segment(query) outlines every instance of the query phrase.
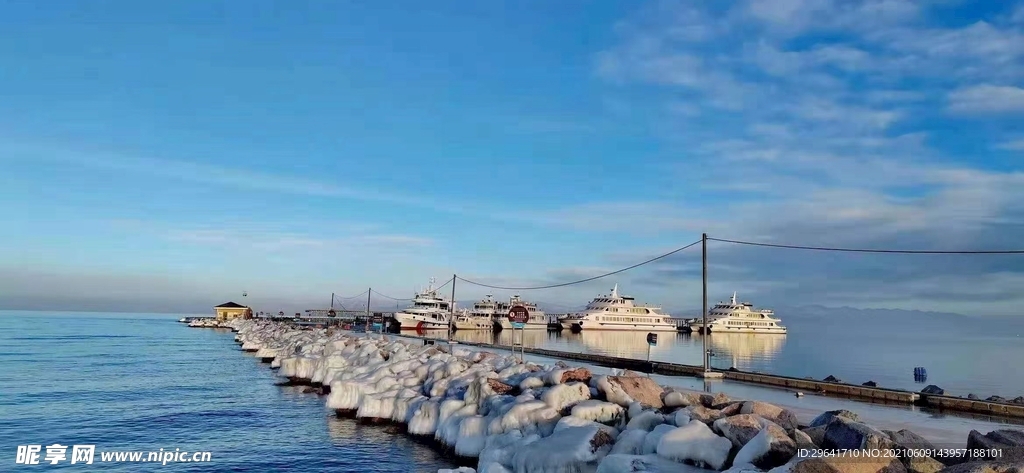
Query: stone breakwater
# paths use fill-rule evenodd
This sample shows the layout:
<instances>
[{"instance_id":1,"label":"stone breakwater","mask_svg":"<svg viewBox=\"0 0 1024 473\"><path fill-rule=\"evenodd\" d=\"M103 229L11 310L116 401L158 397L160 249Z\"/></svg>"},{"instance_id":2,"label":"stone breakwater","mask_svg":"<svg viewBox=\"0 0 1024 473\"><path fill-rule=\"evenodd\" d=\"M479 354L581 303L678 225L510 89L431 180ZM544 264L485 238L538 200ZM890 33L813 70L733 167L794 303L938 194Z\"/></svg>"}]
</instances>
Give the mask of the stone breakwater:
<instances>
[{"instance_id":1,"label":"stone breakwater","mask_svg":"<svg viewBox=\"0 0 1024 473\"><path fill-rule=\"evenodd\" d=\"M223 324L207 323L194 325L231 327L243 349L266 361L291 383L311 385L310 389L327 395L326 406L339 414L370 422L393 422L405 426L407 434L429 439L448 453L477 466L450 471L491 473L622 472L697 472L701 471L817 473L821 472L1024 473L1024 431L998 430L984 435L973 430L967 440L967 452L945 453L909 430L882 431L860 422L856 414L848 411L824 412L807 425L800 425L792 412L771 404L661 386L646 376L614 370L607 376L563 364L541 365L487 352L437 345L424 345L378 336L365 337L257 320L235 320ZM849 450L844 456L821 456L832 448ZM998 458L980 456L999 449Z\"/></svg>"}]
</instances>

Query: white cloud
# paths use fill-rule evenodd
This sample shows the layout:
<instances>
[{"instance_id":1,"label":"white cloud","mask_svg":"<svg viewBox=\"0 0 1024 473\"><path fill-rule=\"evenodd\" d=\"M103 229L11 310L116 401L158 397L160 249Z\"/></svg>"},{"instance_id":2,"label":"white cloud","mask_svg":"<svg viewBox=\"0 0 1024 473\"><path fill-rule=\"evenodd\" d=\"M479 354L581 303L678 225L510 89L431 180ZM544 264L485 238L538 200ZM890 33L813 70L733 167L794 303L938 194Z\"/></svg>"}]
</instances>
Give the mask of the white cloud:
<instances>
[{"instance_id":1,"label":"white cloud","mask_svg":"<svg viewBox=\"0 0 1024 473\"><path fill-rule=\"evenodd\" d=\"M1015 140L1001 143L997 145L997 149L1017 151L1024 151L1024 139L1018 139L1020 140Z\"/></svg>"},{"instance_id":2,"label":"white cloud","mask_svg":"<svg viewBox=\"0 0 1024 473\"><path fill-rule=\"evenodd\" d=\"M672 125L657 125L679 156L679 199L674 202L644 202L648 212L637 213L661 228L753 240L860 247L940 248L945 249L1012 247L1024 239L1024 179L1019 173L982 170L930 146L933 133L921 120L943 116L944 109L968 118L998 120L1005 116L980 114L1024 111L1024 90L1009 85L1024 79L1024 30L1010 21L983 18L956 28L929 25L926 5L900 0L833 2L810 0L763 1L749 0L724 10L718 5L697 11L691 3L677 6L680 16L672 15L667 2L618 26L622 42L602 54L622 86L631 82L660 85L650 100L665 103L665 119ZM1024 262L1014 258L957 260L955 277L937 278L936 273L952 271L949 260L905 259L893 267L883 259L846 259L832 255L785 254L717 246L718 281L769 291L778 297L799 296L801 286L818 289L825 299L841 287L853 289L842 297L881 300L890 305L922 301L944 285L958 285L959 293L970 293L971 276L1024 274ZM693 268L674 259L648 269L646 281L654 287L653 274L675 287L693 280ZM999 283L999 304L1023 298ZM699 41L680 39L679 31L700 30ZM1005 150L1024 146L1012 140L997 146ZM772 285L758 284L763 274L771 274ZM578 217L583 228L590 223Z\"/></svg>"},{"instance_id":3,"label":"white cloud","mask_svg":"<svg viewBox=\"0 0 1024 473\"><path fill-rule=\"evenodd\" d=\"M993 113L1024 112L1024 89L1012 86L1000 86L988 84L983 84L954 90L949 95L949 110L956 113L972 114Z\"/></svg>"}]
</instances>

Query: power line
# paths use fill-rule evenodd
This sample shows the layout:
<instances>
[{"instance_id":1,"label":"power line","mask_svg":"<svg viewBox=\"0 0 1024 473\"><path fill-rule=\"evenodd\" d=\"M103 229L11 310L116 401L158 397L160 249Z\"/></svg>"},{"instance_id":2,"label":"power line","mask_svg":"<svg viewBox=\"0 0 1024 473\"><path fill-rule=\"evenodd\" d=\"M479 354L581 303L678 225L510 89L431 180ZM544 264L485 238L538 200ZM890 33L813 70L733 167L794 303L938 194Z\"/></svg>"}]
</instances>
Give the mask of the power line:
<instances>
[{"instance_id":1,"label":"power line","mask_svg":"<svg viewBox=\"0 0 1024 473\"><path fill-rule=\"evenodd\" d=\"M811 246L784 244L777 244L724 239L708 237L708 241L714 241L741 245L776 248L805 250L843 252L870 253L901 254L1024 254L1024 250L908 250L886 249L844 248Z\"/></svg>"},{"instance_id":2,"label":"power line","mask_svg":"<svg viewBox=\"0 0 1024 473\"><path fill-rule=\"evenodd\" d=\"M363 296L367 294L367 293L366 289L364 291L356 295L348 297L343 297L336 295L334 297L335 300L348 300L357 298Z\"/></svg>"},{"instance_id":3,"label":"power line","mask_svg":"<svg viewBox=\"0 0 1024 473\"><path fill-rule=\"evenodd\" d=\"M411 298L397 298L383 294L375 290L371 291L379 296L396 301L409 301L414 300ZM454 280L450 278L443 284L433 289L435 292L443 288L449 284Z\"/></svg>"},{"instance_id":4,"label":"power line","mask_svg":"<svg viewBox=\"0 0 1024 473\"><path fill-rule=\"evenodd\" d=\"M642 266L666 257L682 251L694 246L702 242L702 239L692 243L634 265L614 271L592 277L570 282L543 286L529 287L508 287L489 285L473 281L458 277L458 279L464 282L475 285L494 289L509 290L533 290L555 288L573 285L591 281L620 273Z\"/></svg>"}]
</instances>

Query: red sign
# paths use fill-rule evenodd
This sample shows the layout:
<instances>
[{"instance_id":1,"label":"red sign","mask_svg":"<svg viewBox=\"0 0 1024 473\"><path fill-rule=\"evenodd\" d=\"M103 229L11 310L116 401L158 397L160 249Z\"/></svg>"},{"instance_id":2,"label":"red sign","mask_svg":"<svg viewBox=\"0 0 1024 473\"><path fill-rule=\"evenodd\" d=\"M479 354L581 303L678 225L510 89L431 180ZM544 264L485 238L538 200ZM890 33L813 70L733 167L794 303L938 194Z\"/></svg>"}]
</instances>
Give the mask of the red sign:
<instances>
[{"instance_id":1,"label":"red sign","mask_svg":"<svg viewBox=\"0 0 1024 473\"><path fill-rule=\"evenodd\" d=\"M529 313L528 309L524 306L520 305L515 306L511 307L508 316L509 321L512 323L526 323L529 319Z\"/></svg>"}]
</instances>

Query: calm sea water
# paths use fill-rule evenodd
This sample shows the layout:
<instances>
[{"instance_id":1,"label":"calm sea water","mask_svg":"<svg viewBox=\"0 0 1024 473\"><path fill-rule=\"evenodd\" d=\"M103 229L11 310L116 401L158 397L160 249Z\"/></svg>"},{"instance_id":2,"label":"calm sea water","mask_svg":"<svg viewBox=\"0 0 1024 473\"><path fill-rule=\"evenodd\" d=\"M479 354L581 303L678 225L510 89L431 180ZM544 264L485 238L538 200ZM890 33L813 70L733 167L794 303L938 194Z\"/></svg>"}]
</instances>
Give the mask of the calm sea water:
<instances>
[{"instance_id":1,"label":"calm sea water","mask_svg":"<svg viewBox=\"0 0 1024 473\"><path fill-rule=\"evenodd\" d=\"M784 321L790 330L787 335L743 334L711 334L707 342L714 354L710 361L713 367L725 369L732 367L744 370L820 379L833 375L845 381L858 384L871 380L884 387L919 390L928 384L938 385L953 395L976 394L984 398L993 395L1011 398L1024 395L1024 377L1012 366L1024 357L1024 326L1012 320L978 320L926 323L920 321L873 317L867 320L837 317L799 317ZM588 352L628 358L647 359L646 333L614 332L553 333L541 330L524 331L526 346L577 352ZM661 332L657 345L649 349L652 360L697 365L702 365L702 336ZM459 331L454 336L457 340L509 344L511 332ZM925 383L916 382L913 376L913 367L926 367L928 376ZM446 337L445 332L424 335Z\"/></svg>"},{"instance_id":2,"label":"calm sea water","mask_svg":"<svg viewBox=\"0 0 1024 473\"><path fill-rule=\"evenodd\" d=\"M302 393L300 388L275 386L273 371L241 351L228 330L191 329L175 321L179 317L123 314L79 314L0 311L0 449L4 471L61 468L80 471L319 471L434 472L452 465L430 448L397 434L394 427L366 426L347 419L337 419L324 407L324 398ZM164 466L142 463L71 465L68 460L56 465L14 465L17 445L94 444L98 451L175 449L212 452L211 463L182 463Z\"/></svg>"}]
</instances>

